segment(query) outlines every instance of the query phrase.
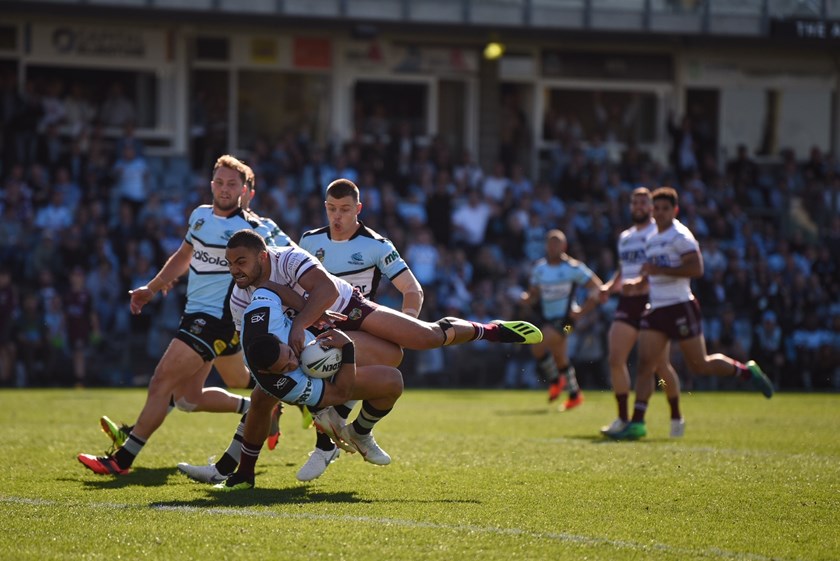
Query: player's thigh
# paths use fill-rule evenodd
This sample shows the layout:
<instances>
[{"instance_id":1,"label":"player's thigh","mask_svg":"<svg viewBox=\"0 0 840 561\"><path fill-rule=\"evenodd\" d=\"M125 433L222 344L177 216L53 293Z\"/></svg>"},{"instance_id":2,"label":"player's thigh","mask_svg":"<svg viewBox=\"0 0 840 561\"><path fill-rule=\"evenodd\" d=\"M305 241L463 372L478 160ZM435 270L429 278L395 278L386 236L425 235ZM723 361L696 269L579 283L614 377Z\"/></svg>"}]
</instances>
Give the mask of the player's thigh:
<instances>
[{"instance_id":1,"label":"player's thigh","mask_svg":"<svg viewBox=\"0 0 840 561\"><path fill-rule=\"evenodd\" d=\"M396 344L363 331L348 331L347 334L354 342L356 347L356 362L357 366L379 365L397 366L402 362L403 354L401 347Z\"/></svg>"},{"instance_id":2,"label":"player's thigh","mask_svg":"<svg viewBox=\"0 0 840 561\"><path fill-rule=\"evenodd\" d=\"M436 333L433 325L411 317L384 306L379 306L362 321L361 330L405 348L420 350L430 348L429 344L433 339L439 344L436 346L442 346L443 340L441 333Z\"/></svg>"},{"instance_id":3,"label":"player's thigh","mask_svg":"<svg viewBox=\"0 0 840 561\"><path fill-rule=\"evenodd\" d=\"M234 354L218 356L213 363L218 371L225 384L230 388L244 388L248 387L250 379L250 374L244 363L241 351Z\"/></svg>"},{"instance_id":4,"label":"player's thigh","mask_svg":"<svg viewBox=\"0 0 840 561\"><path fill-rule=\"evenodd\" d=\"M183 398L188 402L195 404L200 401L205 383L211 369L211 363L205 363L201 370L194 375L181 381L171 392L175 400Z\"/></svg>"},{"instance_id":5,"label":"player's thigh","mask_svg":"<svg viewBox=\"0 0 840 561\"><path fill-rule=\"evenodd\" d=\"M386 398L390 397L395 398L402 394L403 386L403 381L401 373L398 369L392 367L375 365L377 366L363 366L357 367L356 376L356 381L352 393L352 399L363 399L368 400Z\"/></svg>"},{"instance_id":6,"label":"player's thigh","mask_svg":"<svg viewBox=\"0 0 840 561\"><path fill-rule=\"evenodd\" d=\"M629 324L622 321L614 321L611 326L608 335L609 361L611 364L616 363L625 364L633 347L636 343L639 335L639 331Z\"/></svg>"},{"instance_id":7,"label":"player's thigh","mask_svg":"<svg viewBox=\"0 0 840 561\"><path fill-rule=\"evenodd\" d=\"M543 334L543 341L541 344L554 355L555 359L558 363L568 362L567 347L567 337L564 333L560 331L550 323L546 323L541 326L541 330Z\"/></svg>"},{"instance_id":8,"label":"player's thigh","mask_svg":"<svg viewBox=\"0 0 840 561\"><path fill-rule=\"evenodd\" d=\"M201 384L209 372L209 362L204 360L194 349L179 339L173 339L160 360L155 370L154 378L161 382L165 381L170 384L178 385L192 378L202 376Z\"/></svg>"}]
</instances>

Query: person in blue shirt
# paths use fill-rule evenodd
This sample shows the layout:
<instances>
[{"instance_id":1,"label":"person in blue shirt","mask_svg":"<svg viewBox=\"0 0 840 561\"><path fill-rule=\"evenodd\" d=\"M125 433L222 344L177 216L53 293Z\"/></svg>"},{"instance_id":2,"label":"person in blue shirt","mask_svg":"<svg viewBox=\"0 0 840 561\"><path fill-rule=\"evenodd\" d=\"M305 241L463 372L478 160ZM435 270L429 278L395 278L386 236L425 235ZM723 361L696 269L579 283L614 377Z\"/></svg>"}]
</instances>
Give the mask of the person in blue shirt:
<instances>
[{"instance_id":1,"label":"person in blue shirt","mask_svg":"<svg viewBox=\"0 0 840 561\"><path fill-rule=\"evenodd\" d=\"M131 313L136 315L160 292L166 293L178 278L188 272L187 301L178 331L160 360L149 384L146 402L133 427L117 428L106 416L100 419L101 427L114 441L117 450L105 456L79 454L78 460L90 470L103 475L123 475L128 473L137 455L174 407L186 412L196 411L245 413L250 405L250 400L220 388L204 388L204 383L214 363L224 379L227 373L236 378L248 373L243 364L238 338L229 307L229 299L234 285L225 255L227 240L237 231L244 229L254 230L270 244L274 245L271 229L256 215L241 207L241 198L247 189L246 180L253 173L248 166L230 155L224 155L216 161L211 182L212 204L199 206L190 214L188 231L182 244L150 282L129 292Z\"/></svg>"},{"instance_id":2,"label":"person in blue shirt","mask_svg":"<svg viewBox=\"0 0 840 561\"><path fill-rule=\"evenodd\" d=\"M565 234L559 230L550 230L546 237L546 257L538 261L532 270L529 289L522 294L524 304L534 306L538 304L541 318L540 328L544 337L542 342L531 346L532 355L537 359L539 371L549 383L549 402L556 401L568 383L569 397L562 406L560 410L568 410L583 404L583 396L577 381L574 368L569 361L567 343L568 335L572 332L575 321L598 305L602 282L585 264L566 255L567 243ZM575 301L576 290L581 287L588 289L588 297L581 307Z\"/></svg>"}]
</instances>

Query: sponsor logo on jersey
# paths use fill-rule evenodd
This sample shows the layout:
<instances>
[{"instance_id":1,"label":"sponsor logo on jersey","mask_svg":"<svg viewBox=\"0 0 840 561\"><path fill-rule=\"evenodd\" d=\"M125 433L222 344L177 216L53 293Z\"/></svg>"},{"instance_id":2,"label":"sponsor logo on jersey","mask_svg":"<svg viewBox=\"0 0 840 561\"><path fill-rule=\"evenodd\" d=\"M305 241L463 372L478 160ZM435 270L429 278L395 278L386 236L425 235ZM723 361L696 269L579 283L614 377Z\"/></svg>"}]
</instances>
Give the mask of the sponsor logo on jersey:
<instances>
[{"instance_id":1,"label":"sponsor logo on jersey","mask_svg":"<svg viewBox=\"0 0 840 561\"><path fill-rule=\"evenodd\" d=\"M648 257L648 262L660 267L670 267L670 260L668 255L665 254L661 255L657 255Z\"/></svg>"},{"instance_id":2,"label":"sponsor logo on jersey","mask_svg":"<svg viewBox=\"0 0 840 561\"><path fill-rule=\"evenodd\" d=\"M220 355L223 351L225 351L227 347L227 343L224 341L217 339L213 341L213 347L216 355Z\"/></svg>"},{"instance_id":3,"label":"sponsor logo on jersey","mask_svg":"<svg viewBox=\"0 0 840 561\"><path fill-rule=\"evenodd\" d=\"M258 313L252 313L249 320L251 324L255 324L265 320L265 318L266 312L262 312Z\"/></svg>"},{"instance_id":4,"label":"sponsor logo on jersey","mask_svg":"<svg viewBox=\"0 0 840 561\"><path fill-rule=\"evenodd\" d=\"M297 386L297 383L291 378L287 376L279 376L272 384L275 388L272 394L281 399L284 397Z\"/></svg>"},{"instance_id":5,"label":"sponsor logo on jersey","mask_svg":"<svg viewBox=\"0 0 840 561\"><path fill-rule=\"evenodd\" d=\"M205 222L206 221L202 218L198 220L197 220L193 227L194 230L197 231L201 229Z\"/></svg>"},{"instance_id":6,"label":"sponsor logo on jersey","mask_svg":"<svg viewBox=\"0 0 840 561\"><path fill-rule=\"evenodd\" d=\"M395 250L386 256L385 260L385 264L387 265L399 259L399 255L397 251Z\"/></svg>"},{"instance_id":7,"label":"sponsor logo on jersey","mask_svg":"<svg viewBox=\"0 0 840 561\"><path fill-rule=\"evenodd\" d=\"M204 250L195 249L193 252L193 258L203 263L206 263L212 265L218 265L221 267L228 267L229 263L224 257L213 255L208 252Z\"/></svg>"},{"instance_id":8,"label":"sponsor logo on jersey","mask_svg":"<svg viewBox=\"0 0 840 561\"><path fill-rule=\"evenodd\" d=\"M356 252L351 255L351 260L348 262L349 264L360 265L364 264L364 260L363 256L360 252Z\"/></svg>"},{"instance_id":9,"label":"sponsor logo on jersey","mask_svg":"<svg viewBox=\"0 0 840 561\"><path fill-rule=\"evenodd\" d=\"M314 254L317 259L323 263L325 255L325 251L323 248L319 248Z\"/></svg>"},{"instance_id":10,"label":"sponsor logo on jersey","mask_svg":"<svg viewBox=\"0 0 840 561\"><path fill-rule=\"evenodd\" d=\"M306 385L296 402L303 404L308 400L311 395L313 388L313 382L311 378L307 378Z\"/></svg>"},{"instance_id":11,"label":"sponsor logo on jersey","mask_svg":"<svg viewBox=\"0 0 840 561\"><path fill-rule=\"evenodd\" d=\"M353 308L348 315L349 319L354 321L360 319L362 315L361 309L357 308Z\"/></svg>"},{"instance_id":12,"label":"sponsor logo on jersey","mask_svg":"<svg viewBox=\"0 0 840 561\"><path fill-rule=\"evenodd\" d=\"M225 230L225 231L222 237L224 240L228 240L232 237L235 232L236 231L230 230Z\"/></svg>"},{"instance_id":13,"label":"sponsor logo on jersey","mask_svg":"<svg viewBox=\"0 0 840 561\"><path fill-rule=\"evenodd\" d=\"M206 324L205 320L201 318L196 318L193 322L189 329L190 333L197 335L201 333L203 329Z\"/></svg>"}]
</instances>

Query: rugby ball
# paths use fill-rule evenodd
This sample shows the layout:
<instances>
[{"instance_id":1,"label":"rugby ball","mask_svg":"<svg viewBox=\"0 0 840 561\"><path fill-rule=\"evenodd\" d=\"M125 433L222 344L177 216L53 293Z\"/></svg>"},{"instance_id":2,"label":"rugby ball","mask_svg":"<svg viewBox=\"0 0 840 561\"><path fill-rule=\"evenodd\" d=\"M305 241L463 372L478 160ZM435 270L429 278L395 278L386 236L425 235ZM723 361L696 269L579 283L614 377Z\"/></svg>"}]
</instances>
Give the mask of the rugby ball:
<instances>
[{"instance_id":1,"label":"rugby ball","mask_svg":"<svg viewBox=\"0 0 840 561\"><path fill-rule=\"evenodd\" d=\"M326 348L321 346L319 340L314 340L305 346L300 356L300 367L303 372L309 376L317 378L328 378L337 373L341 366L342 352L340 348Z\"/></svg>"}]
</instances>

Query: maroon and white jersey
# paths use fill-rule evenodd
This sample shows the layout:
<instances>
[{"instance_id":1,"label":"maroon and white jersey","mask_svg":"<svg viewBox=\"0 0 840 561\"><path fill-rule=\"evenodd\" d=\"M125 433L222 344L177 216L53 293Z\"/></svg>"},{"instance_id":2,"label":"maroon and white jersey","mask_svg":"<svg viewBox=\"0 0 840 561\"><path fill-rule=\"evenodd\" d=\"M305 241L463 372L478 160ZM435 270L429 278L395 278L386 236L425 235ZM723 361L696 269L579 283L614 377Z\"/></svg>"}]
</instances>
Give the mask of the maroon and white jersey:
<instances>
[{"instance_id":1,"label":"maroon and white jersey","mask_svg":"<svg viewBox=\"0 0 840 561\"><path fill-rule=\"evenodd\" d=\"M621 276L622 282L638 277L640 273L642 265L646 262L646 248L647 238L656 232L656 223L652 221L641 229L633 226L623 231L620 235L617 246Z\"/></svg>"},{"instance_id":2,"label":"maroon and white jersey","mask_svg":"<svg viewBox=\"0 0 840 561\"><path fill-rule=\"evenodd\" d=\"M679 267L683 255L699 251L699 244L689 229L675 218L671 227L661 233L657 231L648 238L645 249L647 261L652 264L660 267L671 268ZM667 306L692 300L694 297L691 291L690 278L662 274L649 276L649 297L651 309Z\"/></svg>"},{"instance_id":3,"label":"maroon and white jersey","mask_svg":"<svg viewBox=\"0 0 840 561\"><path fill-rule=\"evenodd\" d=\"M268 250L271 269L269 280L289 287L306 298L306 291L300 286L299 281L304 275L313 268L318 268L324 271L333 282L339 294L335 302L330 306L328 310L340 312L347 306L353 293L353 286L341 279L329 274L315 257L297 246L277 247L268 246ZM237 331L241 331L244 311L252 299L252 295L256 288L252 286L244 289L234 286L230 300L230 309ZM284 310L288 308L284 304Z\"/></svg>"}]
</instances>

